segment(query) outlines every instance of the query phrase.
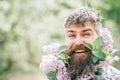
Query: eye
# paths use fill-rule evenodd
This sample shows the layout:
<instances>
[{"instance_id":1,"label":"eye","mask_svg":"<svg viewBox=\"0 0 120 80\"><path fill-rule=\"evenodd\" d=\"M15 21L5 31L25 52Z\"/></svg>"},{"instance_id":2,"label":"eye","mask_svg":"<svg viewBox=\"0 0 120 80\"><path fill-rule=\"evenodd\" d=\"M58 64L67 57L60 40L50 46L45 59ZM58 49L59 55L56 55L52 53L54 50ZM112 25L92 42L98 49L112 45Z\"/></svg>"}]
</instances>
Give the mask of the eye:
<instances>
[{"instance_id":1,"label":"eye","mask_svg":"<svg viewBox=\"0 0 120 80\"><path fill-rule=\"evenodd\" d=\"M85 37L88 37L92 35L90 33L86 33L82 35Z\"/></svg>"},{"instance_id":2,"label":"eye","mask_svg":"<svg viewBox=\"0 0 120 80\"><path fill-rule=\"evenodd\" d=\"M73 34L68 35L69 38L75 38L75 35Z\"/></svg>"}]
</instances>

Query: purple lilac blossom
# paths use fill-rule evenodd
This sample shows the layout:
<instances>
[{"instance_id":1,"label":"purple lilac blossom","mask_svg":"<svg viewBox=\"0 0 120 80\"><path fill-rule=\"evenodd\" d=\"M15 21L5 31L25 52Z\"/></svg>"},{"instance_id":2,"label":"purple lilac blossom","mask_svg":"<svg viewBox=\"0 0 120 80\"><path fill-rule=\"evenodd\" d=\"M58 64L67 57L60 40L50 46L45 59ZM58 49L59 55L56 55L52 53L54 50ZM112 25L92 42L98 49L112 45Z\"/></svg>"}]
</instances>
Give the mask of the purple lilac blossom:
<instances>
[{"instance_id":1,"label":"purple lilac blossom","mask_svg":"<svg viewBox=\"0 0 120 80\"><path fill-rule=\"evenodd\" d=\"M111 32L106 28L103 28L102 33L101 31L101 35L103 39L103 45L104 49L106 49L111 50L113 47L113 42L114 42L112 38Z\"/></svg>"},{"instance_id":2,"label":"purple lilac blossom","mask_svg":"<svg viewBox=\"0 0 120 80\"><path fill-rule=\"evenodd\" d=\"M41 70L46 73L52 71L56 71L57 69L58 63L57 58L51 55L46 55L48 56L43 56L42 59L42 63L40 65Z\"/></svg>"},{"instance_id":3,"label":"purple lilac blossom","mask_svg":"<svg viewBox=\"0 0 120 80\"><path fill-rule=\"evenodd\" d=\"M53 44L45 46L42 47L43 52L45 52L49 54L54 54L58 52L58 49L60 45L59 43L53 43Z\"/></svg>"},{"instance_id":4,"label":"purple lilac blossom","mask_svg":"<svg viewBox=\"0 0 120 80\"><path fill-rule=\"evenodd\" d=\"M49 71L53 71L56 72L57 70L57 73L56 76L57 74L56 79L59 80L70 80L70 76L69 78L65 65L62 60L56 59L58 58L53 55L46 55L48 56L43 56L42 59L42 63L40 65L41 70L46 73L51 72Z\"/></svg>"}]
</instances>

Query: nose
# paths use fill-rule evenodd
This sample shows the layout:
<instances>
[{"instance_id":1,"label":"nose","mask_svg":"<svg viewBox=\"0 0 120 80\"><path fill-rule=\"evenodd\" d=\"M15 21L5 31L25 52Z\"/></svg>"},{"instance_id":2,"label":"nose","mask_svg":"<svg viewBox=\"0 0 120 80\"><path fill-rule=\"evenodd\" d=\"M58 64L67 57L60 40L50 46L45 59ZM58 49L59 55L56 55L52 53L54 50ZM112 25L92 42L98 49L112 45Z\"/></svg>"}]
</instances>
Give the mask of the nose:
<instances>
[{"instance_id":1,"label":"nose","mask_svg":"<svg viewBox=\"0 0 120 80\"><path fill-rule=\"evenodd\" d=\"M75 41L75 45L78 46L85 44L84 43L82 38L78 37L77 37Z\"/></svg>"}]
</instances>

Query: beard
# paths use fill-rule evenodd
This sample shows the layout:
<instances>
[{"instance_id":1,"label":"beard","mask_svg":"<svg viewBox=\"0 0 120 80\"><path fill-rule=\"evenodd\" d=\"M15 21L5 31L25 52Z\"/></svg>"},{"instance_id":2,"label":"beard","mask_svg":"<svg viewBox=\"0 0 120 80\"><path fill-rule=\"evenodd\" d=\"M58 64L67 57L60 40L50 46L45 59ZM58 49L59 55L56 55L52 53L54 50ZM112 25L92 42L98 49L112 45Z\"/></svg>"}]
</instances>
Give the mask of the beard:
<instances>
[{"instance_id":1,"label":"beard","mask_svg":"<svg viewBox=\"0 0 120 80\"><path fill-rule=\"evenodd\" d=\"M78 56L80 57L76 56L76 55L75 51L73 51L71 56L69 57L72 57L68 60L69 66L67 68L68 72L71 77L71 80L74 80L76 77L82 75L80 74L84 74L88 72L93 70L93 62L92 64L90 57L91 59L91 51L83 45L81 46L76 46L75 50L77 50L79 48L80 49L84 49L86 52L86 54L82 55Z\"/></svg>"}]
</instances>

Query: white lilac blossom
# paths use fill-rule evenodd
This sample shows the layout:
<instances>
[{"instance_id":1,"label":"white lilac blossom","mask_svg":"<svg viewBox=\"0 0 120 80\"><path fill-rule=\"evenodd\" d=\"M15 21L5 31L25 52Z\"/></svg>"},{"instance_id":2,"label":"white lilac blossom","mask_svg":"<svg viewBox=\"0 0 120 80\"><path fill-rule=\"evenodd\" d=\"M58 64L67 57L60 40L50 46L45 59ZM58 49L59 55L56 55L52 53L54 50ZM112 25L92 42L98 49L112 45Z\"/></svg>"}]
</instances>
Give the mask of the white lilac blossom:
<instances>
[{"instance_id":1,"label":"white lilac blossom","mask_svg":"<svg viewBox=\"0 0 120 80\"><path fill-rule=\"evenodd\" d=\"M43 52L45 52L49 54L54 54L58 52L58 49L60 45L59 43L53 43L53 44L45 46L42 47Z\"/></svg>"},{"instance_id":2,"label":"white lilac blossom","mask_svg":"<svg viewBox=\"0 0 120 80\"><path fill-rule=\"evenodd\" d=\"M113 42L114 42L112 38L111 32L106 28L103 28L102 33L101 31L101 35L103 39L103 45L104 49L106 49L111 50L113 47Z\"/></svg>"}]
</instances>

